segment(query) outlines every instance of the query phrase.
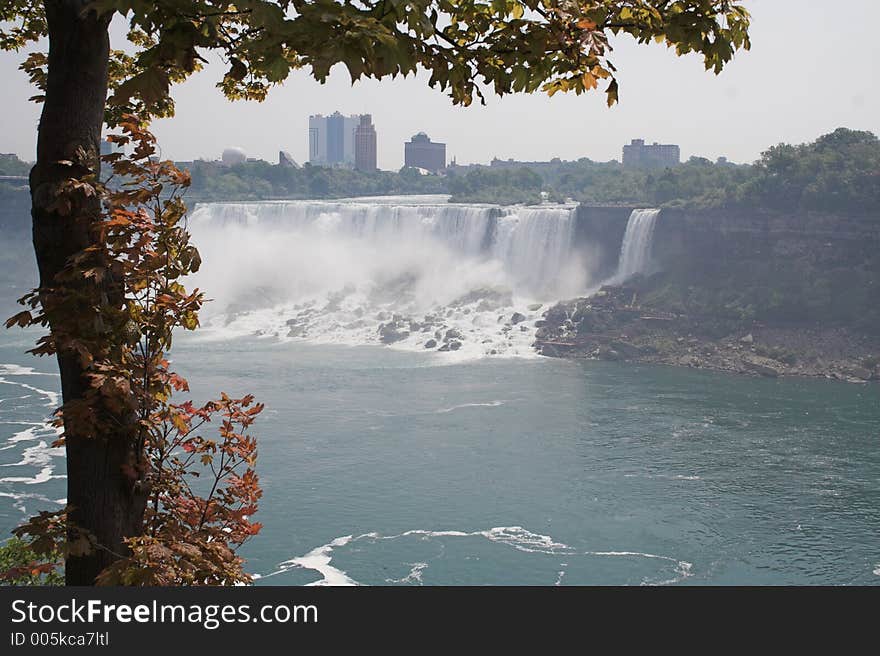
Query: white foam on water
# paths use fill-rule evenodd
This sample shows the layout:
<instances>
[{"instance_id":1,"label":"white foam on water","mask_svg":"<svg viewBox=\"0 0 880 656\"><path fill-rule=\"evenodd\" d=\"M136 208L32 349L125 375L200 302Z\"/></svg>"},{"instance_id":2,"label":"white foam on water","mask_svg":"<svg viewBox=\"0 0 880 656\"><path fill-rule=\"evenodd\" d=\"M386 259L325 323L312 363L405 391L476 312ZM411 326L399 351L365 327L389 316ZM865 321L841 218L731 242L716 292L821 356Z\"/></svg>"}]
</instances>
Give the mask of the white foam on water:
<instances>
[{"instance_id":1,"label":"white foam on water","mask_svg":"<svg viewBox=\"0 0 880 656\"><path fill-rule=\"evenodd\" d=\"M58 377L56 373L39 372L30 367L22 366L14 364L6 364L0 363L0 375L27 376L45 376Z\"/></svg>"},{"instance_id":2,"label":"white foam on water","mask_svg":"<svg viewBox=\"0 0 880 656\"><path fill-rule=\"evenodd\" d=\"M407 563L412 568L406 576L399 579L386 579L386 583L407 584L412 584L423 585L422 572L428 567L427 563L419 562L421 563Z\"/></svg>"},{"instance_id":3,"label":"white foam on water","mask_svg":"<svg viewBox=\"0 0 880 656\"><path fill-rule=\"evenodd\" d=\"M873 572L874 575L880 576L880 563L879 563L877 564L876 564L874 569Z\"/></svg>"},{"instance_id":4,"label":"white foam on water","mask_svg":"<svg viewBox=\"0 0 880 656\"><path fill-rule=\"evenodd\" d=\"M469 403L457 405L447 408L441 408L433 412L436 414L440 414L449 413L460 409L476 407L498 407L505 404L506 400L496 400L491 402L479 403Z\"/></svg>"},{"instance_id":5,"label":"white foam on water","mask_svg":"<svg viewBox=\"0 0 880 656\"><path fill-rule=\"evenodd\" d=\"M50 480L57 479L63 479L67 478L66 475L53 475L54 467L51 465L45 465L34 477L6 477L0 478L0 483L17 483L30 485L35 484L44 483Z\"/></svg>"},{"instance_id":6,"label":"white foam on water","mask_svg":"<svg viewBox=\"0 0 880 656\"><path fill-rule=\"evenodd\" d=\"M629 551L590 551L583 554L590 556L623 557L629 557L660 560L668 562L674 565L674 570L679 576L670 579L658 581L643 580L642 585L668 585L679 582L683 579L691 576L692 563L667 556L660 555L643 552Z\"/></svg>"},{"instance_id":7,"label":"white foam on water","mask_svg":"<svg viewBox=\"0 0 880 656\"><path fill-rule=\"evenodd\" d=\"M41 440L38 444L24 449L21 460L17 462L0 464L0 467L21 466L37 466L42 468L50 463L53 457L57 457L63 454L63 449L59 448L50 448L46 442Z\"/></svg>"},{"instance_id":8,"label":"white foam on water","mask_svg":"<svg viewBox=\"0 0 880 656\"><path fill-rule=\"evenodd\" d=\"M265 578L281 574L295 568L316 571L322 578L307 585L361 585L341 569L331 564L334 550L360 541L386 541L409 537L419 537L425 540L440 538L462 538L477 537L508 546L525 553L558 556L616 557L652 559L670 563L677 576L657 581L643 580L644 585L667 585L677 583L691 575L692 564L672 557L636 551L579 551L548 536L532 532L520 526L508 526L476 531L413 529L402 533L384 536L376 532L342 536L305 554L282 562L275 571L265 575L255 574L254 579ZM410 573L401 579L385 579L389 583L422 583L421 574L430 564L422 562L406 564L412 567ZM556 585L561 584L568 562L561 562Z\"/></svg>"},{"instance_id":9,"label":"white foam on water","mask_svg":"<svg viewBox=\"0 0 880 656\"><path fill-rule=\"evenodd\" d=\"M345 545L364 536L355 538L351 535L335 538L329 543L316 548L304 555L280 563L278 570L261 578L276 575L297 567L318 572L323 578L307 585L314 586L354 586L359 584L348 576L345 572L331 565L332 553L334 549Z\"/></svg>"},{"instance_id":10,"label":"white foam on water","mask_svg":"<svg viewBox=\"0 0 880 656\"><path fill-rule=\"evenodd\" d=\"M60 393L35 387L28 384L17 381L12 381L2 377L0 377L0 384L5 384L17 386L37 393L43 396L47 399L46 406L53 409L58 407L60 404Z\"/></svg>"},{"instance_id":11,"label":"white foam on water","mask_svg":"<svg viewBox=\"0 0 880 656\"><path fill-rule=\"evenodd\" d=\"M54 473L55 469L55 458L63 458L65 453L63 448L53 447L50 445L62 432L47 422L19 422L1 422L7 425L26 426L26 428L15 433L6 439L4 446L0 447L0 452L20 447L21 443L32 442L37 444L25 447L20 453L20 460L13 462L1 463L0 467L34 467L38 471L32 476L8 476L0 478L0 483L32 485L43 483L56 479L65 479L66 475Z\"/></svg>"},{"instance_id":12,"label":"white foam on water","mask_svg":"<svg viewBox=\"0 0 880 656\"><path fill-rule=\"evenodd\" d=\"M567 567L567 563L559 563L562 568L558 573L557 578L554 585L557 586L561 586L564 577L566 572L565 567Z\"/></svg>"}]
</instances>

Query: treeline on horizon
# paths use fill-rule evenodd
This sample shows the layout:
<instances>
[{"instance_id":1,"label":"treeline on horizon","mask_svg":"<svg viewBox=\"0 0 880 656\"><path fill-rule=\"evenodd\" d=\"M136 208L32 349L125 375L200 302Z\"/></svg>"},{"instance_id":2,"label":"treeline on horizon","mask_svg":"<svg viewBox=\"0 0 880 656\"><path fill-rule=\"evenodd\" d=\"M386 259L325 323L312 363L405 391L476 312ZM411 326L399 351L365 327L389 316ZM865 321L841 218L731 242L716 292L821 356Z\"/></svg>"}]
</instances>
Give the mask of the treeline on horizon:
<instances>
[{"instance_id":1,"label":"treeline on horizon","mask_svg":"<svg viewBox=\"0 0 880 656\"><path fill-rule=\"evenodd\" d=\"M450 194L450 201L501 204L536 204L545 199L559 203L570 199L583 203L709 209L732 207L792 211L868 213L880 207L880 140L872 133L841 128L803 145L779 144L768 149L755 164L737 165L693 157L683 164L661 170L626 169L618 162L594 162L588 159L521 164L504 162L499 166L474 166L449 168L446 175L424 175L414 169L369 172L306 165L301 168L251 161L228 167L202 160L188 164L192 177L189 198L202 201L289 199L324 199L374 195ZM27 175L29 165L10 155L0 155L0 175ZM19 186L0 181L0 194Z\"/></svg>"},{"instance_id":2,"label":"treeline on horizon","mask_svg":"<svg viewBox=\"0 0 880 656\"><path fill-rule=\"evenodd\" d=\"M516 202L541 202L541 190L553 201L561 202L570 199L586 203L710 209L729 207L758 207L774 210L866 213L880 208L880 141L874 133L840 128L810 143L798 145L779 144L765 151L756 163L748 165L714 163L705 158L693 157L680 165L660 170L625 169L619 162L599 163L584 159L573 162L553 161L521 168L508 165L475 168L464 174L450 177L448 183L451 200L465 202L501 202L509 196Z\"/></svg>"}]
</instances>

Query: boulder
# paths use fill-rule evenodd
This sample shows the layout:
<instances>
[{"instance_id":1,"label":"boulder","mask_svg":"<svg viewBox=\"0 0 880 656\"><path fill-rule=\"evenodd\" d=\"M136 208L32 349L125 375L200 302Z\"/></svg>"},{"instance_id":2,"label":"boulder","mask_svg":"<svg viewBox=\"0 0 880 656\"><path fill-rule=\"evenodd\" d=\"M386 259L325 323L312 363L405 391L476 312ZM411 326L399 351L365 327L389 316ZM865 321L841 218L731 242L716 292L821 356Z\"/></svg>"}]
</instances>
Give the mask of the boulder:
<instances>
[{"instance_id":1,"label":"boulder","mask_svg":"<svg viewBox=\"0 0 880 656\"><path fill-rule=\"evenodd\" d=\"M617 351L613 349L606 346L602 346L598 349L597 356L598 358L603 360L616 361L621 359L621 354Z\"/></svg>"},{"instance_id":2,"label":"boulder","mask_svg":"<svg viewBox=\"0 0 880 656\"><path fill-rule=\"evenodd\" d=\"M437 341L433 339L430 339L424 343L424 348L429 349L435 348L437 345Z\"/></svg>"},{"instance_id":3,"label":"boulder","mask_svg":"<svg viewBox=\"0 0 880 656\"><path fill-rule=\"evenodd\" d=\"M611 349L618 352L624 359L633 359L638 358L641 354L640 348L628 342L620 340L615 340L610 343Z\"/></svg>"},{"instance_id":4,"label":"boulder","mask_svg":"<svg viewBox=\"0 0 880 656\"><path fill-rule=\"evenodd\" d=\"M765 377L777 377L780 373L772 359L761 357L753 357L743 359L743 365L746 370Z\"/></svg>"},{"instance_id":5,"label":"boulder","mask_svg":"<svg viewBox=\"0 0 880 656\"><path fill-rule=\"evenodd\" d=\"M377 330L381 342L385 344L391 344L406 339L410 334L408 330L404 330L398 327L398 324L392 322L381 324L380 325Z\"/></svg>"},{"instance_id":6,"label":"boulder","mask_svg":"<svg viewBox=\"0 0 880 656\"><path fill-rule=\"evenodd\" d=\"M872 371L864 367L857 365L850 365L846 370L847 374L852 377L861 380L870 380L873 375Z\"/></svg>"},{"instance_id":7,"label":"boulder","mask_svg":"<svg viewBox=\"0 0 880 656\"><path fill-rule=\"evenodd\" d=\"M509 320L510 323L515 325L522 322L526 320L526 316L518 312L514 312L511 316Z\"/></svg>"},{"instance_id":8,"label":"boulder","mask_svg":"<svg viewBox=\"0 0 880 656\"><path fill-rule=\"evenodd\" d=\"M568 314L567 310L563 304L559 303L549 309L544 315L544 319L551 324L561 324L568 318Z\"/></svg>"},{"instance_id":9,"label":"boulder","mask_svg":"<svg viewBox=\"0 0 880 656\"><path fill-rule=\"evenodd\" d=\"M440 352L456 351L459 350L462 344L458 341L451 341L444 344L437 350Z\"/></svg>"}]
</instances>

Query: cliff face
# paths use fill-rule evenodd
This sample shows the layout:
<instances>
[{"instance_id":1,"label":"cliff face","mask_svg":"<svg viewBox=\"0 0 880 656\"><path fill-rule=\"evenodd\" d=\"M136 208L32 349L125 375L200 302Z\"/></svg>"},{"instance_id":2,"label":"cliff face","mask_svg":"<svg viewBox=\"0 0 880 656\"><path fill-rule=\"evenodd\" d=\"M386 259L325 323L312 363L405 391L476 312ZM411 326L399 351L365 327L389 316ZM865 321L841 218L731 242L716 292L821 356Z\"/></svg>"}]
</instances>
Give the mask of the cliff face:
<instances>
[{"instance_id":1,"label":"cliff face","mask_svg":"<svg viewBox=\"0 0 880 656\"><path fill-rule=\"evenodd\" d=\"M749 261L772 262L782 266L805 258L821 268L848 267L854 268L876 261L880 244L880 216L849 216L806 214L776 214L744 211L711 211L701 212L665 209L659 215L653 242L653 257L659 269L664 270L686 266L697 272L710 272L726 265Z\"/></svg>"},{"instance_id":2,"label":"cliff face","mask_svg":"<svg viewBox=\"0 0 880 656\"><path fill-rule=\"evenodd\" d=\"M749 260L777 261L805 257L826 266L854 266L875 261L880 245L880 216L851 216L808 214L776 214L758 211L736 210L696 211L664 208L658 217L652 245L653 257L659 271L682 267L682 260L695 271L715 269L719 263ZM615 272L627 222L634 207L612 207L580 205L578 209L575 236L576 243L580 248L598 247L596 269L604 278Z\"/></svg>"},{"instance_id":3,"label":"cliff face","mask_svg":"<svg viewBox=\"0 0 880 656\"><path fill-rule=\"evenodd\" d=\"M665 209L657 217L650 250L653 269L593 296L561 302L546 312L538 325L535 345L544 355L652 362L769 376L784 375L820 376L858 382L880 378L880 217L782 214L741 211L703 212ZM578 213L578 247L596 251L597 268L606 278L615 272L630 209L581 207Z\"/></svg>"},{"instance_id":4,"label":"cliff face","mask_svg":"<svg viewBox=\"0 0 880 656\"><path fill-rule=\"evenodd\" d=\"M613 207L581 205L577 208L574 239L575 246L585 252L593 264L592 271L595 280L609 278L616 270L620 251L628 219L632 211L633 207Z\"/></svg>"},{"instance_id":5,"label":"cliff face","mask_svg":"<svg viewBox=\"0 0 880 656\"><path fill-rule=\"evenodd\" d=\"M658 308L685 314L745 321L752 320L781 324L786 323L841 324L876 332L871 323L880 320L880 217L871 215L853 216L806 214L782 214L748 210L702 211L663 209L657 219L650 250L656 275L638 285L644 301ZM594 244L599 281L614 273L631 208L582 207L578 209L577 240L582 249Z\"/></svg>"}]
</instances>

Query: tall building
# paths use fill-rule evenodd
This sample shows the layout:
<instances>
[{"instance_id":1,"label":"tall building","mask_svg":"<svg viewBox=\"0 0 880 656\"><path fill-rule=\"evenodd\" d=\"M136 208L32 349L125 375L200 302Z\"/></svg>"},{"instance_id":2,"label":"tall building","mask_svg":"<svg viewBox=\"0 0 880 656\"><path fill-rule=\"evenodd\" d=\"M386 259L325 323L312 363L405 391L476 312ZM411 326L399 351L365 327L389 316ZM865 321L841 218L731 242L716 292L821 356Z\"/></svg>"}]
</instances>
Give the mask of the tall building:
<instances>
[{"instance_id":1,"label":"tall building","mask_svg":"<svg viewBox=\"0 0 880 656\"><path fill-rule=\"evenodd\" d=\"M642 139L633 139L629 145L624 145L622 161L625 167L655 169L674 166L680 163L680 149L678 145L667 145L656 143L649 145Z\"/></svg>"},{"instance_id":2,"label":"tall building","mask_svg":"<svg viewBox=\"0 0 880 656\"><path fill-rule=\"evenodd\" d=\"M314 115L309 117L309 163L319 165L327 164L327 139L326 118L321 115Z\"/></svg>"},{"instance_id":3,"label":"tall building","mask_svg":"<svg viewBox=\"0 0 880 656\"><path fill-rule=\"evenodd\" d=\"M351 167L355 165L355 138L354 133L360 120L360 116L345 116L337 111L330 116L314 115L309 117L309 162L314 165Z\"/></svg>"},{"instance_id":4,"label":"tall building","mask_svg":"<svg viewBox=\"0 0 880 656\"><path fill-rule=\"evenodd\" d=\"M377 140L375 128L371 121L371 115L364 114L359 117L360 121L355 130L354 136L355 146L355 169L363 171L375 171L377 168Z\"/></svg>"},{"instance_id":5,"label":"tall building","mask_svg":"<svg viewBox=\"0 0 880 656\"><path fill-rule=\"evenodd\" d=\"M405 143L405 167L421 168L436 173L446 168L446 144L437 142L432 142L426 133L420 132L412 137L410 141Z\"/></svg>"}]
</instances>

